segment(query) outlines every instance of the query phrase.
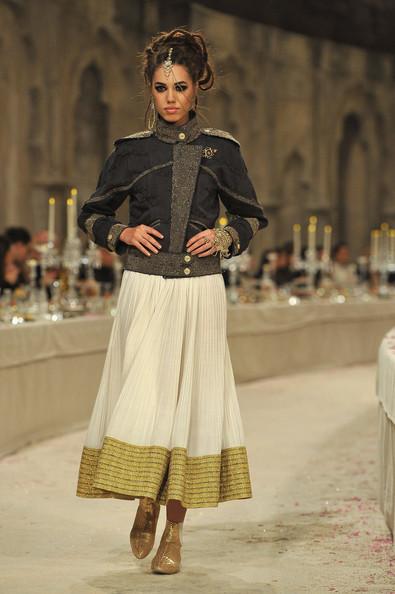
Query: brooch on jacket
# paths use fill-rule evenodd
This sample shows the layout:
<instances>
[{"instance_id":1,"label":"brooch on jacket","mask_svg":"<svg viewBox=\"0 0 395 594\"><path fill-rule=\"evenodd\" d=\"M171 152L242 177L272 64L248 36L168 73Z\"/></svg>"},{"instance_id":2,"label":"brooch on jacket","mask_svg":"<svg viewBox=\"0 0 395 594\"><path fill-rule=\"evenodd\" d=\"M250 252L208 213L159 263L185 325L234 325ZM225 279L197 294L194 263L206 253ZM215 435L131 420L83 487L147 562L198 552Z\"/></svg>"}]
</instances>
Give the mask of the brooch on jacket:
<instances>
[{"instance_id":1,"label":"brooch on jacket","mask_svg":"<svg viewBox=\"0 0 395 594\"><path fill-rule=\"evenodd\" d=\"M203 157L208 158L212 158L217 151L217 149L210 147L205 147L202 152Z\"/></svg>"}]
</instances>

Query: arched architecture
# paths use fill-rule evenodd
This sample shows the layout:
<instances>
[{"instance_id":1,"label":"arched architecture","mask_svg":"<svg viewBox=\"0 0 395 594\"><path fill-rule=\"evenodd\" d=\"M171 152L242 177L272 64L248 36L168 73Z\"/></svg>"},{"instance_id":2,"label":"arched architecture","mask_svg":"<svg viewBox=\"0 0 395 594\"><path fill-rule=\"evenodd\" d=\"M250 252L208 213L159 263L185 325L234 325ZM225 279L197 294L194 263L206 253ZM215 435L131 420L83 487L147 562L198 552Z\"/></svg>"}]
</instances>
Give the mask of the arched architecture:
<instances>
[{"instance_id":1,"label":"arched architecture","mask_svg":"<svg viewBox=\"0 0 395 594\"><path fill-rule=\"evenodd\" d=\"M382 123L390 116L385 106L380 105L380 98L371 86L359 84L345 92L338 111L335 115L334 135L331 150L331 167L329 184L332 189L331 213L333 223L337 230L337 238L350 244L351 251L355 256L369 245L371 229L380 225L386 217L384 205L385 200L382 193L386 186L385 180L390 176L388 159L386 159L389 128ZM394 219L387 221L394 224Z\"/></svg>"},{"instance_id":2,"label":"arched architecture","mask_svg":"<svg viewBox=\"0 0 395 594\"><path fill-rule=\"evenodd\" d=\"M304 211L303 207L305 195L304 178L305 160L297 151L293 151L286 160L284 164L284 169L281 175L280 202L280 206L278 216L278 233L279 237L286 238L290 237L290 231L294 223L301 223L304 218Z\"/></svg>"},{"instance_id":3,"label":"arched architecture","mask_svg":"<svg viewBox=\"0 0 395 594\"><path fill-rule=\"evenodd\" d=\"M74 107L73 136L74 140L73 153L73 180L81 196L88 196L92 190L91 181L98 174L107 155L108 150L107 145L108 131L109 109L103 100L103 78L100 70L94 62L85 68L81 75L80 82L80 93Z\"/></svg>"},{"instance_id":4,"label":"arched architecture","mask_svg":"<svg viewBox=\"0 0 395 594\"><path fill-rule=\"evenodd\" d=\"M94 190L102 163L111 150L115 138L143 129L147 94L144 88L138 60L140 51L151 36L166 27L186 25L205 34L213 56L217 74L216 84L210 93L200 93L198 106L204 126L224 128L238 138L250 174L270 221L269 227L252 241L251 248L253 253L291 239L293 222L302 223L305 241L308 216L318 215L318 242L325 223L333 224L334 240L348 240L355 256L367 245L370 229L385 221L395 226L395 169L391 167L395 149L394 59L392 55L289 32L257 22L243 20L199 5L181 3L162 21L164 3L160 0L147 3L136 0L83 0L66 3L62 0L41 0L42 10L38 19L32 2L0 1L0 156L2 164L2 226L21 223L34 231L46 226L48 196L53 193L59 198L57 224L58 235L64 236L65 200L71 186L77 186L81 202ZM120 210L120 219L125 217L126 203Z\"/></svg>"}]
</instances>

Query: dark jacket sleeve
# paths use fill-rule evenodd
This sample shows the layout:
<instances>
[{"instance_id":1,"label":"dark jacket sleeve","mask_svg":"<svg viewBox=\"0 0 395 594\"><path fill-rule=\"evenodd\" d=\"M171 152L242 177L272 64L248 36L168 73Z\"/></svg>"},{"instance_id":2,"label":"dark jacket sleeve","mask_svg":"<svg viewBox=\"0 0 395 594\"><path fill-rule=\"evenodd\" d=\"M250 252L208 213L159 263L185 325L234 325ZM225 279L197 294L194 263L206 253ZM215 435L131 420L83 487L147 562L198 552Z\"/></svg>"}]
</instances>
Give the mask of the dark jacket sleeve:
<instances>
[{"instance_id":1,"label":"dark jacket sleeve","mask_svg":"<svg viewBox=\"0 0 395 594\"><path fill-rule=\"evenodd\" d=\"M88 236L92 241L101 246L120 255L126 251L127 245L118 238L127 225L118 221L115 217L115 212L121 205L128 194L130 183L128 176L126 162L117 146L107 158L99 177L96 189L82 206L78 216L78 225Z\"/></svg>"},{"instance_id":2,"label":"dark jacket sleeve","mask_svg":"<svg viewBox=\"0 0 395 594\"><path fill-rule=\"evenodd\" d=\"M229 222L224 228L232 237L232 243L229 249L230 257L238 255L245 251L256 232L269 224L261 204L258 200L239 146L236 142L228 141L226 161L218 180L219 194L220 198L227 210L226 214Z\"/></svg>"}]
</instances>

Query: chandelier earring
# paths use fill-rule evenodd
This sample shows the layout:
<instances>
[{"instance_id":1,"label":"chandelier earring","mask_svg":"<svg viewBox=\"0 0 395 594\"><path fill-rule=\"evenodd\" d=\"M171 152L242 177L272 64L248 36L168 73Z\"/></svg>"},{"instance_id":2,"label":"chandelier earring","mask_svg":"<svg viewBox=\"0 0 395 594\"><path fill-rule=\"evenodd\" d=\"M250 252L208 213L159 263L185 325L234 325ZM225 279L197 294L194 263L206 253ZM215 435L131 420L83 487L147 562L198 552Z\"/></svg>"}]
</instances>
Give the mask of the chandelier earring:
<instances>
[{"instance_id":1,"label":"chandelier earring","mask_svg":"<svg viewBox=\"0 0 395 594\"><path fill-rule=\"evenodd\" d=\"M152 130L156 124L157 114L154 103L154 102L151 96L147 125L149 130Z\"/></svg>"}]
</instances>

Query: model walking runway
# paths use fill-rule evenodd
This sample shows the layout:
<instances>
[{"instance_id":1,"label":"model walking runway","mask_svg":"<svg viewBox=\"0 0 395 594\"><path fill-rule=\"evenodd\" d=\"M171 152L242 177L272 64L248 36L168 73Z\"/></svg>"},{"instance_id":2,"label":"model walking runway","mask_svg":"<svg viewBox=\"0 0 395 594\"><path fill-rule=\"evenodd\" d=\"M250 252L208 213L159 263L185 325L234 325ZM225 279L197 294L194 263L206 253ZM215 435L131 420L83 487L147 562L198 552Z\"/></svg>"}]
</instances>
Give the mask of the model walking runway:
<instances>
[{"instance_id":1,"label":"model walking runway","mask_svg":"<svg viewBox=\"0 0 395 594\"><path fill-rule=\"evenodd\" d=\"M105 161L96 190L83 205L77 223L95 243L124 256L124 270L118 305L100 384L81 456L77 489L77 496L91 498L140 499L130 536L131 549L137 558L144 558L152 550L161 504L166 506L166 526L152 564L153 572L175 573L180 570L183 522L188 508L219 506L219 502L252 497L248 459L226 334L226 294L220 258L231 258L246 250L253 236L269 223L249 177L237 140L227 131L202 126L197 110L198 89L206 91L213 86L214 76L203 35L182 29L156 35L143 53L144 78L151 96L147 112L147 129L115 140L113 151ZM129 225L116 220L116 211L127 197L129 201ZM228 224L219 226L220 199L227 209Z\"/></svg>"}]
</instances>

